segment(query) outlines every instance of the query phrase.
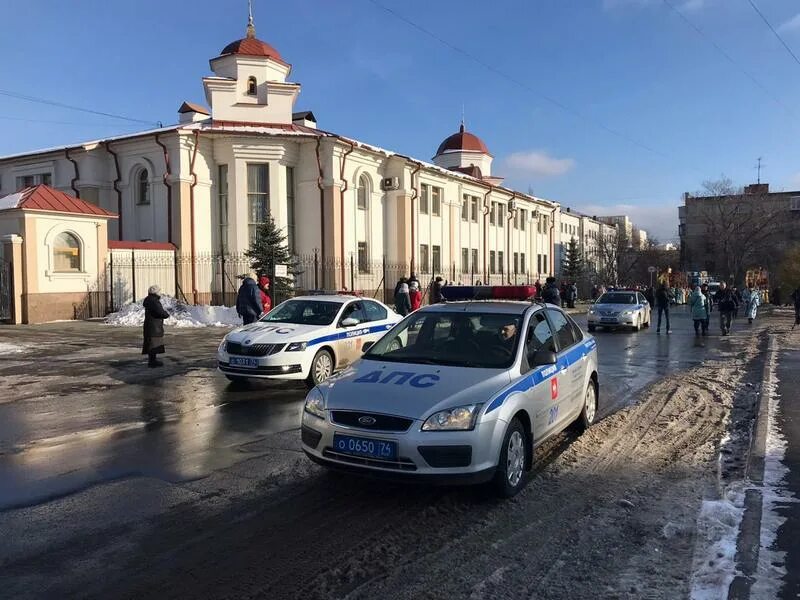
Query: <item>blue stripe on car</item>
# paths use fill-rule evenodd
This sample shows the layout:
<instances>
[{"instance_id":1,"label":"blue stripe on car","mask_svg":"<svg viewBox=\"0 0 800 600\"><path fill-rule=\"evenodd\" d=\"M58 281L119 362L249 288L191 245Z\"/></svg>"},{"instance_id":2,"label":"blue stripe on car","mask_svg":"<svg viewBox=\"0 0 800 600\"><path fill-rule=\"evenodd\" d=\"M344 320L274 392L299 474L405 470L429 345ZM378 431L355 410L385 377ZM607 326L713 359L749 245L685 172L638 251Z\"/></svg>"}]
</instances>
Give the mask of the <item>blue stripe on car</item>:
<instances>
[{"instance_id":1,"label":"blue stripe on car","mask_svg":"<svg viewBox=\"0 0 800 600\"><path fill-rule=\"evenodd\" d=\"M485 414L489 413L500 407L511 394L518 392L524 392L547 380L558 373L563 368L567 368L581 359L587 351L593 350L594 346L589 349L588 344L579 344L570 350L565 354L559 357L556 365L551 365L538 367L500 392L487 407ZM596 342L590 340L595 346Z\"/></svg>"},{"instance_id":2,"label":"blue stripe on car","mask_svg":"<svg viewBox=\"0 0 800 600\"><path fill-rule=\"evenodd\" d=\"M329 341L333 341L341 339L360 337L360 336L380 332L385 332L392 328L395 324L385 324L366 328L362 328L331 334L310 340L306 346L311 346ZM359 331L363 333L353 334Z\"/></svg>"}]
</instances>

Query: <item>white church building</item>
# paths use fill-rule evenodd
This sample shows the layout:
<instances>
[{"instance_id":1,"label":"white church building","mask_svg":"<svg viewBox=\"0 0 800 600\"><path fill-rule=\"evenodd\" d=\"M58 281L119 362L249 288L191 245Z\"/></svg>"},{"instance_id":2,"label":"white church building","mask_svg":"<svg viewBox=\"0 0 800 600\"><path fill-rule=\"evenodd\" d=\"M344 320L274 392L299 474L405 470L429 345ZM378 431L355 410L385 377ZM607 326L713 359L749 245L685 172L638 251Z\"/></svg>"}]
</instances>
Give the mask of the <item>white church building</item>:
<instances>
[{"instance_id":1,"label":"white church building","mask_svg":"<svg viewBox=\"0 0 800 600\"><path fill-rule=\"evenodd\" d=\"M96 288L104 266L115 252L172 252L191 268L175 270L176 283L190 302L209 302L214 284L197 265L210 257L240 254L247 250L256 227L270 214L287 233L290 250L300 257L316 256L320 266L318 280L302 282L301 288L349 289L356 270L356 289L394 288L394 281L382 282L381 262L402 265L425 281L438 274L448 280L501 283L531 281L554 274L560 205L504 187L492 170L493 157L483 141L463 127L442 141L430 162L406 156L318 128L313 113L294 110L302 86L290 80L291 66L274 47L256 38L251 17L245 38L229 43L210 62L211 73L202 82L208 108L187 101L180 105L177 125L63 147L0 157L0 197L44 183L116 217L102 221L108 238L107 249L73 225L74 215L41 235L22 222L19 208L0 202L0 235L4 235L6 254L13 253L12 245L30 246L21 256L43 255L25 268L41 269L55 249L45 242L68 232L77 253L94 252L92 260L60 261L73 270L72 277L51 279L21 274L26 284L15 286L22 322L41 320L41 316L25 318L26 305L47 303L54 318L65 318L83 293ZM131 296L140 299L147 282L138 282ZM56 300L52 293L66 294L67 300Z\"/></svg>"}]
</instances>

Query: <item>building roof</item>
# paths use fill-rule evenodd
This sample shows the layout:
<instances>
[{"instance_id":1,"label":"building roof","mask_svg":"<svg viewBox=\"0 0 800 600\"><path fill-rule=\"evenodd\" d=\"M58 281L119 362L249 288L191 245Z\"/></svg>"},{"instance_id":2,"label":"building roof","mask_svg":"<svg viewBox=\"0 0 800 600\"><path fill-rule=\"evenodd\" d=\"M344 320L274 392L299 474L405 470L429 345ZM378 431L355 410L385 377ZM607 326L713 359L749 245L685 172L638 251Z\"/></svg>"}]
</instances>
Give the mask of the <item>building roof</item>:
<instances>
[{"instance_id":1,"label":"building roof","mask_svg":"<svg viewBox=\"0 0 800 600\"><path fill-rule=\"evenodd\" d=\"M31 210L86 215L108 218L117 218L117 215L97 206L43 184L26 188L18 192L0 197L0 211L7 210Z\"/></svg>"},{"instance_id":2,"label":"building roof","mask_svg":"<svg viewBox=\"0 0 800 600\"><path fill-rule=\"evenodd\" d=\"M294 112L292 115L292 119L295 120L303 119L311 121L316 123L317 121L312 111L302 111L298 112Z\"/></svg>"},{"instance_id":3,"label":"building roof","mask_svg":"<svg viewBox=\"0 0 800 600\"><path fill-rule=\"evenodd\" d=\"M193 112L201 114L210 115L209 110L202 106L198 104L184 101L177 111L181 114Z\"/></svg>"},{"instance_id":4,"label":"building roof","mask_svg":"<svg viewBox=\"0 0 800 600\"><path fill-rule=\"evenodd\" d=\"M462 122L458 132L451 135L444 140L437 149L436 156L449 152L466 151L471 151L483 153L492 156L484 142L475 135L466 131Z\"/></svg>"},{"instance_id":5,"label":"building roof","mask_svg":"<svg viewBox=\"0 0 800 600\"><path fill-rule=\"evenodd\" d=\"M232 55L236 55L271 58L280 62L286 64L277 50L269 44L253 37L246 37L230 43L220 52L220 56Z\"/></svg>"},{"instance_id":6,"label":"building roof","mask_svg":"<svg viewBox=\"0 0 800 600\"><path fill-rule=\"evenodd\" d=\"M466 174L477 179L482 179L483 177L481 170L477 165L471 165L467 167L452 167L451 170Z\"/></svg>"}]
</instances>

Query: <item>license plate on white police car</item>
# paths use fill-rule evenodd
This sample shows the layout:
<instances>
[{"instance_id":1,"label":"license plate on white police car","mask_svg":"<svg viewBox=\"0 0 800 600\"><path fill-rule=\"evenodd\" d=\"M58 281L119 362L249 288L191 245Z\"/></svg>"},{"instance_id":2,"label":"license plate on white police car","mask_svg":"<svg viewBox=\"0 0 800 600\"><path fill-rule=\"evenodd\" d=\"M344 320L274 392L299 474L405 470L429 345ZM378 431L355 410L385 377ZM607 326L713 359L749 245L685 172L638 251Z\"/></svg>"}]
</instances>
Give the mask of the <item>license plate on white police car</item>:
<instances>
[{"instance_id":1,"label":"license plate on white police car","mask_svg":"<svg viewBox=\"0 0 800 600\"><path fill-rule=\"evenodd\" d=\"M258 360L254 358L236 357L230 357L230 366L244 367L249 368L258 368Z\"/></svg>"},{"instance_id":2,"label":"license plate on white police car","mask_svg":"<svg viewBox=\"0 0 800 600\"><path fill-rule=\"evenodd\" d=\"M363 438L338 434L334 434L334 450L340 453L386 460L395 460L397 455L397 446L396 442Z\"/></svg>"}]
</instances>

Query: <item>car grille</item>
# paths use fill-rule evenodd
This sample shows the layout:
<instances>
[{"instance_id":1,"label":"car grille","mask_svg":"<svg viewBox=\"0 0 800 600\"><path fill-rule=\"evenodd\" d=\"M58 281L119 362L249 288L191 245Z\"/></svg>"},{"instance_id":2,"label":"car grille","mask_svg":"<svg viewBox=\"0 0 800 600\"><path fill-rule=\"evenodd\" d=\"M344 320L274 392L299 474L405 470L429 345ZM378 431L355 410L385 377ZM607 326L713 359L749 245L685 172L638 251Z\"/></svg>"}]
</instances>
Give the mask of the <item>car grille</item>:
<instances>
[{"instance_id":1,"label":"car grille","mask_svg":"<svg viewBox=\"0 0 800 600\"><path fill-rule=\"evenodd\" d=\"M413 419L374 413L351 411L331 411L331 421L334 423L351 427L368 430L402 432L407 431L413 422ZM368 422L371 418L374 423L364 423L359 420L365 417Z\"/></svg>"},{"instance_id":2,"label":"car grille","mask_svg":"<svg viewBox=\"0 0 800 600\"><path fill-rule=\"evenodd\" d=\"M618 312L613 310L601 310L600 313L603 316L613 317L618 315Z\"/></svg>"},{"instance_id":3,"label":"car grille","mask_svg":"<svg viewBox=\"0 0 800 600\"><path fill-rule=\"evenodd\" d=\"M284 348L285 344L256 344L245 346L237 342L227 342L226 347L227 354L242 356L261 357L272 355L278 353Z\"/></svg>"},{"instance_id":4,"label":"car grille","mask_svg":"<svg viewBox=\"0 0 800 600\"><path fill-rule=\"evenodd\" d=\"M330 448L326 448L323 452L323 456L330 459L353 464L402 471L416 471L417 467L410 459L400 458L395 461L390 461L349 455L336 452Z\"/></svg>"}]
</instances>

